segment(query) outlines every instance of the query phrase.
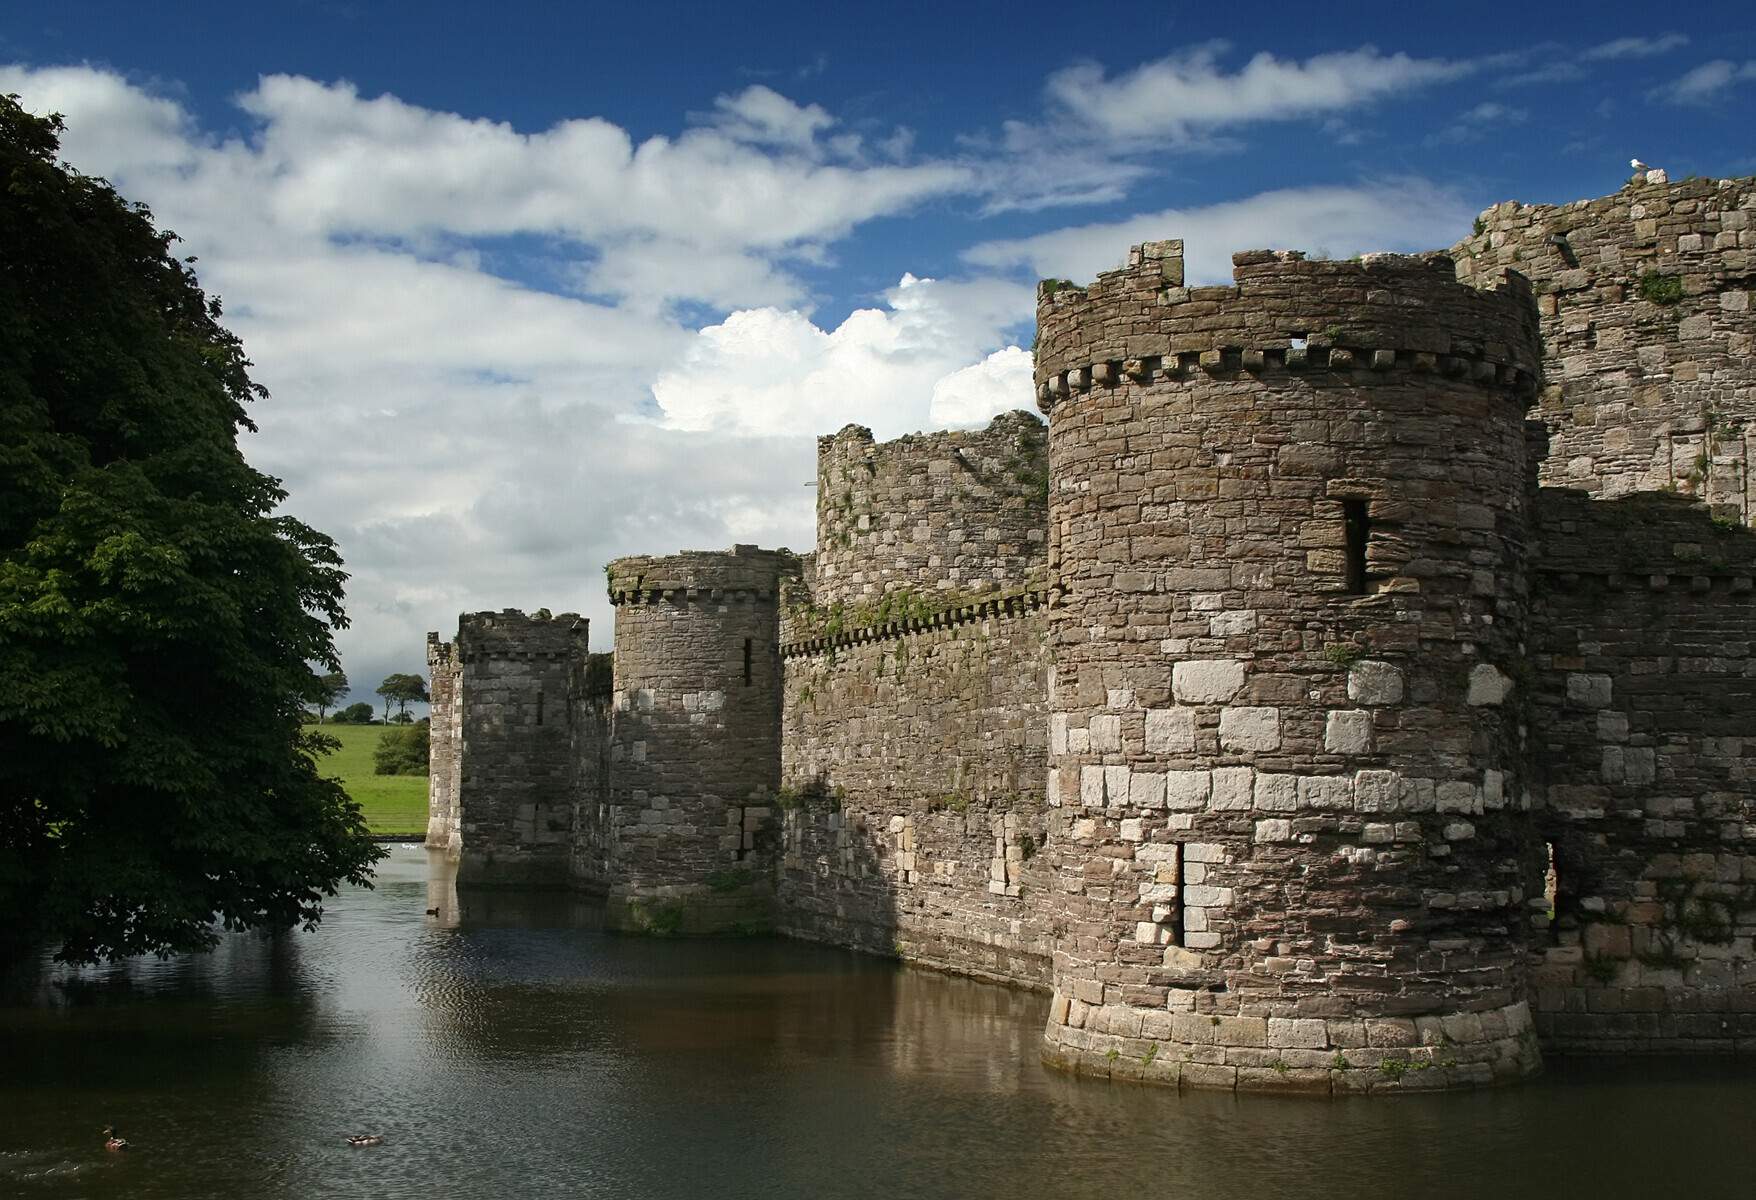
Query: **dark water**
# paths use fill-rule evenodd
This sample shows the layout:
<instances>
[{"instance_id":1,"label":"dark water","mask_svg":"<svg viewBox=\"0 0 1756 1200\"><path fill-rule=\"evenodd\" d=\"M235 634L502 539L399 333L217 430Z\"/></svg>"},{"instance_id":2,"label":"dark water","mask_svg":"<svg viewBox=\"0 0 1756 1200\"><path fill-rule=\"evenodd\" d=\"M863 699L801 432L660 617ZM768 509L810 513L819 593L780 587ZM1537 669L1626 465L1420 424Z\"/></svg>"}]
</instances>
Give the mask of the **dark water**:
<instances>
[{"instance_id":1,"label":"dark water","mask_svg":"<svg viewBox=\"0 0 1756 1200\"><path fill-rule=\"evenodd\" d=\"M341 896L317 934L229 939L216 954L85 971L43 970L0 992L0 1197L193 1197L1131 1197L1724 1196L1756 1196L1756 1067L1720 1062L1558 1063L1544 1080L1517 1089L1453 1096L1317 1101L1174 1093L1057 1077L1036 1063L1045 999L789 942L651 942L602 936L591 904L559 896L468 895L450 925L423 912L451 901L423 851L401 847L382 866L377 890ZM137 1149L108 1156L97 1130L114 1120ZM383 1132L382 1148L350 1150L345 1134Z\"/></svg>"}]
</instances>

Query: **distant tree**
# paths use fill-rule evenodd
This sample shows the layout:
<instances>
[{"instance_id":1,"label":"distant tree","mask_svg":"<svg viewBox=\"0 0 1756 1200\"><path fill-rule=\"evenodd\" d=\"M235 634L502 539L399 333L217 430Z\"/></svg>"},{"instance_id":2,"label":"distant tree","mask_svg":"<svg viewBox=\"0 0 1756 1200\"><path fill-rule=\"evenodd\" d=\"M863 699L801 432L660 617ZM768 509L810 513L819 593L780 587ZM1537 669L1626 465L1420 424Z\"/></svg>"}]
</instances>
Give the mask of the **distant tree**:
<instances>
[{"instance_id":1,"label":"distant tree","mask_svg":"<svg viewBox=\"0 0 1756 1200\"><path fill-rule=\"evenodd\" d=\"M303 724L320 691L318 668L338 669L331 632L344 624L341 563L333 541L279 510L285 490L247 463L237 443L257 388L240 342L218 322L219 311L144 208L58 163L60 119L30 116L13 97L0 97L0 915L0 957L21 956L52 940L65 962L211 948L222 929L311 927L342 883L366 884L378 856L358 807L316 762L335 742Z\"/></svg>"},{"instance_id":2,"label":"distant tree","mask_svg":"<svg viewBox=\"0 0 1756 1200\"><path fill-rule=\"evenodd\" d=\"M430 737L428 723L415 723L404 727L387 729L380 737L374 752L374 773L381 775L427 775Z\"/></svg>"},{"instance_id":3,"label":"distant tree","mask_svg":"<svg viewBox=\"0 0 1756 1200\"><path fill-rule=\"evenodd\" d=\"M372 723L374 710L370 704L365 702L357 702L338 711L333 719L336 724L368 725Z\"/></svg>"},{"instance_id":4,"label":"distant tree","mask_svg":"<svg viewBox=\"0 0 1756 1200\"><path fill-rule=\"evenodd\" d=\"M315 702L318 708L319 724L323 721L329 707L348 691L350 685L345 673L339 670L333 670L319 677L315 697Z\"/></svg>"},{"instance_id":5,"label":"distant tree","mask_svg":"<svg viewBox=\"0 0 1756 1200\"><path fill-rule=\"evenodd\" d=\"M399 711L406 713L407 704L411 702L426 702L429 698L424 677L417 674L391 674L385 678L375 692L385 700L385 721L389 722L389 711L392 701L399 705Z\"/></svg>"}]
</instances>

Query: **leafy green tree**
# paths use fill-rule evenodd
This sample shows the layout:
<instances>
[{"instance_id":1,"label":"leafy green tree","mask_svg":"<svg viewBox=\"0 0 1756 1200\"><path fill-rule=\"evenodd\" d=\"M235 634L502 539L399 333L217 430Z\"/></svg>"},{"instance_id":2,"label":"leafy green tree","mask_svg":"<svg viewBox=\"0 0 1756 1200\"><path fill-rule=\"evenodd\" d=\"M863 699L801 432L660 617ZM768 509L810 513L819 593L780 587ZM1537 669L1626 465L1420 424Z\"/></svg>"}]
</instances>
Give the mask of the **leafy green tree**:
<instances>
[{"instance_id":1,"label":"leafy green tree","mask_svg":"<svg viewBox=\"0 0 1756 1200\"><path fill-rule=\"evenodd\" d=\"M394 673L385 678L375 693L385 699L385 722L390 720L390 706L394 701L399 707L399 712L406 713L407 704L411 702L425 702L429 700L425 679L422 675Z\"/></svg>"},{"instance_id":2,"label":"leafy green tree","mask_svg":"<svg viewBox=\"0 0 1756 1200\"><path fill-rule=\"evenodd\" d=\"M380 775L428 775L430 728L427 722L417 722L404 727L386 729L374 750L374 773Z\"/></svg>"},{"instance_id":3,"label":"leafy green tree","mask_svg":"<svg viewBox=\"0 0 1756 1200\"><path fill-rule=\"evenodd\" d=\"M338 711L334 719L336 724L370 725L373 720L373 707L367 702L357 702Z\"/></svg>"},{"instance_id":4,"label":"leafy green tree","mask_svg":"<svg viewBox=\"0 0 1756 1200\"><path fill-rule=\"evenodd\" d=\"M343 882L366 884L377 856L358 808L315 762L335 742L302 724L321 687L312 663L337 671L331 630L344 624L341 562L330 539L275 509L286 496L279 483L248 466L236 441L257 388L242 348L145 208L124 202L107 184L58 165L60 119L30 116L13 97L0 97L0 914L0 955L18 955L53 938L64 961L210 948L218 928L309 928Z\"/></svg>"},{"instance_id":5,"label":"leafy green tree","mask_svg":"<svg viewBox=\"0 0 1756 1200\"><path fill-rule=\"evenodd\" d=\"M318 710L319 724L323 721L329 707L348 691L350 685L345 673L338 669L326 673L318 678L318 688L315 699Z\"/></svg>"}]
</instances>

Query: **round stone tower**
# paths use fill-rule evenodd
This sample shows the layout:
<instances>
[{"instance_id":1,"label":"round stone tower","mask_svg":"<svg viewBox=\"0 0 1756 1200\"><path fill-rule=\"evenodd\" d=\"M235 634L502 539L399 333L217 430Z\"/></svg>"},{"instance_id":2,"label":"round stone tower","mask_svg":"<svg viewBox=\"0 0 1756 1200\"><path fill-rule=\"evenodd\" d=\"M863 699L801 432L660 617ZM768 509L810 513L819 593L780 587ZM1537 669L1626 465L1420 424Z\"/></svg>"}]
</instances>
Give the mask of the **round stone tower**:
<instances>
[{"instance_id":1,"label":"round stone tower","mask_svg":"<svg viewBox=\"0 0 1756 1200\"><path fill-rule=\"evenodd\" d=\"M1054 590L1049 793L1064 815L1046 851L1056 869L1057 947L1046 1057L1070 1069L1204 1087L1349 1091L1476 1084L1528 1074L1540 1065L1523 990L1522 933L1543 869L1527 829L1518 667L1525 616L1526 408L1536 394L1541 353L1529 287L1515 274L1491 292L1460 285L1444 255L1313 262L1291 252L1236 255L1233 287L1185 288L1180 241L1135 247L1128 266L1083 289L1046 282L1039 291L1038 399L1050 419L1050 576Z\"/></svg>"},{"instance_id":2,"label":"round stone tower","mask_svg":"<svg viewBox=\"0 0 1756 1200\"><path fill-rule=\"evenodd\" d=\"M667 557L628 557L609 564L609 594L615 609L614 687L603 847L607 860L597 873L608 882L610 922L619 926L708 933L762 922L767 916L766 876L746 867L779 781L781 676L778 648L780 578L798 570L791 553L739 546L728 552L689 552Z\"/></svg>"}]
</instances>

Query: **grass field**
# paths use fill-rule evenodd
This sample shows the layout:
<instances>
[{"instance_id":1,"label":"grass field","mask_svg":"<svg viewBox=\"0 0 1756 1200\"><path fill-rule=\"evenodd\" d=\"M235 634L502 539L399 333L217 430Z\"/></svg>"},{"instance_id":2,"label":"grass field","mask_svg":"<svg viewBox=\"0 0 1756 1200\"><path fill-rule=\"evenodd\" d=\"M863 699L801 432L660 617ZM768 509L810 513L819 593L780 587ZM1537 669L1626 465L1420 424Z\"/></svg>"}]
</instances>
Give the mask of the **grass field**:
<instances>
[{"instance_id":1,"label":"grass field","mask_svg":"<svg viewBox=\"0 0 1756 1200\"><path fill-rule=\"evenodd\" d=\"M325 776L338 777L351 797L360 804L372 834L410 834L424 838L427 824L427 778L423 776L382 776L373 774L373 752L385 727L324 724L322 732L339 740L342 747L319 763L319 770Z\"/></svg>"}]
</instances>

